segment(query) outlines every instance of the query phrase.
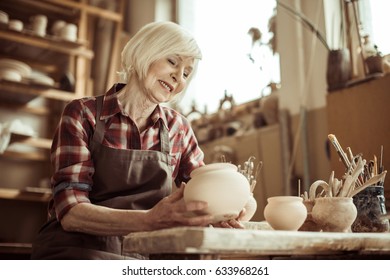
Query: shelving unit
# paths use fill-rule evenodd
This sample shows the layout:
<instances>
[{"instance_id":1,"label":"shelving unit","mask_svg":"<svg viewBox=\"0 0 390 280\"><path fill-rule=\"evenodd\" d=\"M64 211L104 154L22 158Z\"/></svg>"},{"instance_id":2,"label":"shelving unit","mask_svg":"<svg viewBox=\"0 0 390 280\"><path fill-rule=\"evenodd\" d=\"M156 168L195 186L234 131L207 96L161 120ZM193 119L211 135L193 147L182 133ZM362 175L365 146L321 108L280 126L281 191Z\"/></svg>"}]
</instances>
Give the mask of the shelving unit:
<instances>
[{"instance_id":1,"label":"shelving unit","mask_svg":"<svg viewBox=\"0 0 390 280\"><path fill-rule=\"evenodd\" d=\"M36 47L44 49L48 51L52 51L69 55L79 56L83 56L90 59L93 58L93 51L86 49L85 45L80 43L67 41L58 39L52 36L48 36L44 38L33 35L30 33L13 31L8 29L0 30L0 39L4 39L16 43L25 44Z\"/></svg>"},{"instance_id":2,"label":"shelving unit","mask_svg":"<svg viewBox=\"0 0 390 280\"><path fill-rule=\"evenodd\" d=\"M37 136L29 136L12 133L8 148L0 156L0 175L2 182L0 188L0 213L9 213L21 219L13 219L8 215L0 214L0 224L12 223L7 227L0 227L0 243L8 244L12 247L23 244L23 253L27 251L36 232L46 218L46 206L51 196L50 191L41 186L41 181L50 177L49 153L53 134L61 113L66 103L74 99L94 94L94 80L92 69L100 66L95 56L95 37L100 33L96 28L97 22L108 21L113 24L113 32L107 35L112 43L108 63L106 82L107 87L114 82L118 53L122 28L124 0L107 1L107 5L113 6L115 1L115 12L103 7L92 6L93 0L4 0L0 2L0 9L8 14L10 19L18 19L24 22L25 29L21 32L10 30L5 24L0 24L0 58L14 59L26 63L33 69L45 73L55 81L54 85L50 86L33 83L27 79L20 82L0 80L0 124L20 118L22 122L29 125L37 132ZM78 39L74 42L66 41L50 33L51 26L59 19L78 26ZM38 14L46 15L48 19L47 36L41 37L33 34L28 25L30 17ZM27 226L25 234L13 234L12 231L17 231Z\"/></svg>"}]
</instances>

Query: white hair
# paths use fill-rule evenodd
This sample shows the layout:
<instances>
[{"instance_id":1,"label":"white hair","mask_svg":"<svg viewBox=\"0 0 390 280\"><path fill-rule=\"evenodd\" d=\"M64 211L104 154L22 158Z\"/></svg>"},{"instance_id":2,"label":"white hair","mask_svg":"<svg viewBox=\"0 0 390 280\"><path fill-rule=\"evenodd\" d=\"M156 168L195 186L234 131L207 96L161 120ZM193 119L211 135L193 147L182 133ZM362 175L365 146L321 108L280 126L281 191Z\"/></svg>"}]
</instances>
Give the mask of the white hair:
<instances>
[{"instance_id":1,"label":"white hair","mask_svg":"<svg viewBox=\"0 0 390 280\"><path fill-rule=\"evenodd\" d=\"M194 74L197 62L201 59L202 55L199 46L193 37L186 29L175 23L167 21L169 22L156 22L150 23L141 28L126 44L121 54L122 71L120 73L125 82L128 82L131 76L135 73L139 79L144 79L146 76L150 65L157 60L172 55L178 55L184 57L190 57L195 59L195 64L194 71L190 76L191 78Z\"/></svg>"}]
</instances>

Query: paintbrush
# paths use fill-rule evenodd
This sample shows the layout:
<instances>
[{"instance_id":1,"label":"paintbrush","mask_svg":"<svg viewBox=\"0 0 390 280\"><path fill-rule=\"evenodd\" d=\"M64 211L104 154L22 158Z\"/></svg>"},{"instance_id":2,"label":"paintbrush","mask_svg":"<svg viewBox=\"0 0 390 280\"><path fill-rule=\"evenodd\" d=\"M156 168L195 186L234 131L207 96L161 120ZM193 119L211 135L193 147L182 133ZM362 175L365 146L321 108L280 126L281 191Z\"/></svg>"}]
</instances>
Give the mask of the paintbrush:
<instances>
[{"instance_id":1,"label":"paintbrush","mask_svg":"<svg viewBox=\"0 0 390 280\"><path fill-rule=\"evenodd\" d=\"M328 138L331 142L335 148L341 160L347 169L351 168L350 167L350 164L348 159L346 155L338 141L335 135L334 134L330 134L329 133Z\"/></svg>"}]
</instances>

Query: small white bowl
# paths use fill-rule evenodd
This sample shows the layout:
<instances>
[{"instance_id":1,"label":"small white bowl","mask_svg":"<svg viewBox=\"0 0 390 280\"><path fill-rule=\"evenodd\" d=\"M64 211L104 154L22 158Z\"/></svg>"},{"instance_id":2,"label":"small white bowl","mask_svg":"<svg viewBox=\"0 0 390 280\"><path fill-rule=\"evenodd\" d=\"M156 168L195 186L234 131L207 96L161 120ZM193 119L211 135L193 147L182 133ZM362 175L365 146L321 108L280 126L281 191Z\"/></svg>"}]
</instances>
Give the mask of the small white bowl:
<instances>
[{"instance_id":1,"label":"small white bowl","mask_svg":"<svg viewBox=\"0 0 390 280\"><path fill-rule=\"evenodd\" d=\"M11 31L12 30L20 32L24 30L23 29L24 25L22 21L14 19L13 19L8 22L8 27Z\"/></svg>"},{"instance_id":2,"label":"small white bowl","mask_svg":"<svg viewBox=\"0 0 390 280\"><path fill-rule=\"evenodd\" d=\"M0 23L7 24L8 24L9 20L9 18L8 14L3 11L0 10Z\"/></svg>"}]
</instances>

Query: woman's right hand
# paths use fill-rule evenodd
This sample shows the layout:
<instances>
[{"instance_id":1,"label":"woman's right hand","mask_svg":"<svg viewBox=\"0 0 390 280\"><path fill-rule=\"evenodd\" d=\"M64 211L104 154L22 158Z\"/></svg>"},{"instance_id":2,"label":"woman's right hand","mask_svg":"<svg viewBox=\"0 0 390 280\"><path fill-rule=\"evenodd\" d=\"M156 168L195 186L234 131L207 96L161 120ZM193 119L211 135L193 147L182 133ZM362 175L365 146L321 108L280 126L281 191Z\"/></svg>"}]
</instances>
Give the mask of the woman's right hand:
<instances>
[{"instance_id":1,"label":"woman's right hand","mask_svg":"<svg viewBox=\"0 0 390 280\"><path fill-rule=\"evenodd\" d=\"M146 221L150 226L151 230L174 227L181 226L208 226L212 221L212 216L207 214L203 215L194 215L193 211L201 211L207 209L207 203L200 201L185 202L183 198L185 183L182 183L179 189L175 192L159 201L153 208L148 211L147 216L148 221Z\"/></svg>"}]
</instances>

